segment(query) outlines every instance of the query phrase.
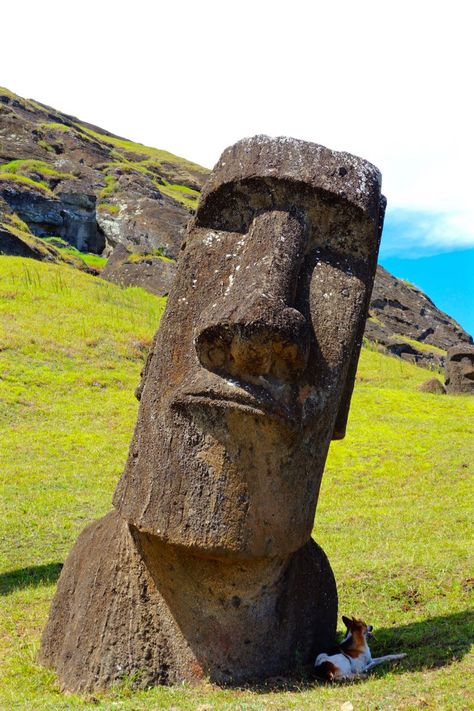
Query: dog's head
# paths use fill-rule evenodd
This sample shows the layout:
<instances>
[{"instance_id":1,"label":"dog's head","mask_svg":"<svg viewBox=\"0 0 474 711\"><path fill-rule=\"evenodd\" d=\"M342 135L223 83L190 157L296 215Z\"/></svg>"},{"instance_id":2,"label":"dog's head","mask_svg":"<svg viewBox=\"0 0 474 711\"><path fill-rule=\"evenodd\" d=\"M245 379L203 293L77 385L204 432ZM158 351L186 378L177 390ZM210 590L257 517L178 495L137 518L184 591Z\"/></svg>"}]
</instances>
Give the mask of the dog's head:
<instances>
[{"instance_id":1,"label":"dog's head","mask_svg":"<svg viewBox=\"0 0 474 711\"><path fill-rule=\"evenodd\" d=\"M373 627L372 625L368 625L363 621L354 617L350 618L342 615L342 620L347 629L348 635L352 635L352 636L356 642L370 639L372 635Z\"/></svg>"}]
</instances>

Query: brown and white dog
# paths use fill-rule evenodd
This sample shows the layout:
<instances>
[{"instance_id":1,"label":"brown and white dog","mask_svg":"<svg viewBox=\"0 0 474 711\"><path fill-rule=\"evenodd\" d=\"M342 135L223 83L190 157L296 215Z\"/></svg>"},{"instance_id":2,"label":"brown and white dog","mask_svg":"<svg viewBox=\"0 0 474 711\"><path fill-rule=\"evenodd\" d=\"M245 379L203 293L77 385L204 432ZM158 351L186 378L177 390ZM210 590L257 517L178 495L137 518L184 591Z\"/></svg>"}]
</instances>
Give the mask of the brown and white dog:
<instances>
[{"instance_id":1,"label":"brown and white dog","mask_svg":"<svg viewBox=\"0 0 474 711\"><path fill-rule=\"evenodd\" d=\"M338 647L338 651L330 655L323 653L319 654L315 662L316 673L329 681L335 681L359 678L376 666L385 662L398 660L408 656L404 654L393 654L373 659L367 642L371 635L373 627L360 620L343 616L342 619L347 629L347 635Z\"/></svg>"}]
</instances>

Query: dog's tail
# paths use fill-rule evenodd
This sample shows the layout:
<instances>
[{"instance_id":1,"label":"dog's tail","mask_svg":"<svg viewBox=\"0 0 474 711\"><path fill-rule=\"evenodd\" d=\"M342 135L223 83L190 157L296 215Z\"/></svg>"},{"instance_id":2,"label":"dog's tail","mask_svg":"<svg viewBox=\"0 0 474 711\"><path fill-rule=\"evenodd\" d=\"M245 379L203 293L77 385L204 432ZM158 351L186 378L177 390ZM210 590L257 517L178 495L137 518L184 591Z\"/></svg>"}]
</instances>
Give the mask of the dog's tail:
<instances>
[{"instance_id":1,"label":"dog's tail","mask_svg":"<svg viewBox=\"0 0 474 711\"><path fill-rule=\"evenodd\" d=\"M321 663L315 666L315 673L318 677L327 681L332 682L335 678L337 670L336 666L332 662L328 661L322 661Z\"/></svg>"}]
</instances>

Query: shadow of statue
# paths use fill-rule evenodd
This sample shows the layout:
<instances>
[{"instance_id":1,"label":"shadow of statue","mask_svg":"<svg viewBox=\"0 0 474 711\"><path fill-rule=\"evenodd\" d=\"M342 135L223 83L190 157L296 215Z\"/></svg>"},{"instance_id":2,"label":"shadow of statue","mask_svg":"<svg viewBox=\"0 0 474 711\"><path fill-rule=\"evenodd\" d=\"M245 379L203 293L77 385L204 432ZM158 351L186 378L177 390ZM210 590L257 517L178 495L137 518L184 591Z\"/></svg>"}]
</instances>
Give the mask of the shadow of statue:
<instances>
[{"instance_id":1,"label":"shadow of statue","mask_svg":"<svg viewBox=\"0 0 474 711\"><path fill-rule=\"evenodd\" d=\"M404 625L375 629L370 645L372 656L377 657L394 653L406 653L407 657L398 662L382 664L369 673L380 677L392 672L401 674L444 667L461 660L470 650L474 639L474 613L471 609L442 616L431 617ZM292 677L273 677L260 684L246 687L258 693L267 693L271 691L303 691L315 686L328 683L317 678L312 666L303 666ZM358 679L347 683L364 683L365 679Z\"/></svg>"},{"instance_id":2,"label":"shadow of statue","mask_svg":"<svg viewBox=\"0 0 474 711\"><path fill-rule=\"evenodd\" d=\"M418 671L446 666L455 661L459 661L469 650L473 642L474 634L474 612L470 610L465 610L461 612L428 618L410 624L376 630L372 641L371 648L373 656L380 656L391 653L406 652L407 656L399 666L399 670L403 672ZM390 669L390 664L385 667L378 667L378 674L386 672Z\"/></svg>"},{"instance_id":3,"label":"shadow of statue","mask_svg":"<svg viewBox=\"0 0 474 711\"><path fill-rule=\"evenodd\" d=\"M58 562L26 567L19 569L10 571L0 574L0 595L7 595L17 590L47 584L54 583L58 580L63 564Z\"/></svg>"}]
</instances>

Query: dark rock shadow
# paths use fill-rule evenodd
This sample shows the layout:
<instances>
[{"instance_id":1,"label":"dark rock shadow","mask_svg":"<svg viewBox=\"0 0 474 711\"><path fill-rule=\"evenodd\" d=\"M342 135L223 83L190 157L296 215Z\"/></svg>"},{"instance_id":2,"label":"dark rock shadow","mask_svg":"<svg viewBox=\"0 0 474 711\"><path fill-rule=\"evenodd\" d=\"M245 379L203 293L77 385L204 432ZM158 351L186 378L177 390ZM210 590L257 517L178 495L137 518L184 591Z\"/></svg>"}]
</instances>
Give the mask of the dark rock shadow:
<instances>
[{"instance_id":1,"label":"dark rock shadow","mask_svg":"<svg viewBox=\"0 0 474 711\"><path fill-rule=\"evenodd\" d=\"M63 566L63 563L51 563L42 565L26 567L16 570L10 571L0 574L0 595L6 595L19 589L47 584L56 582Z\"/></svg>"},{"instance_id":2,"label":"dark rock shadow","mask_svg":"<svg viewBox=\"0 0 474 711\"><path fill-rule=\"evenodd\" d=\"M408 624L375 630L370 645L373 658L389 654L406 653L407 657L400 661L382 664L369 673L369 677L373 675L379 677L394 671L398 674L440 668L461 660L469 652L474 640L474 613L471 609L454 614L429 618ZM271 678L259 684L245 686L258 693L266 693L274 691L302 691L324 683L316 677L312 666L304 666L294 675ZM365 683L362 679L347 683Z\"/></svg>"}]
</instances>

